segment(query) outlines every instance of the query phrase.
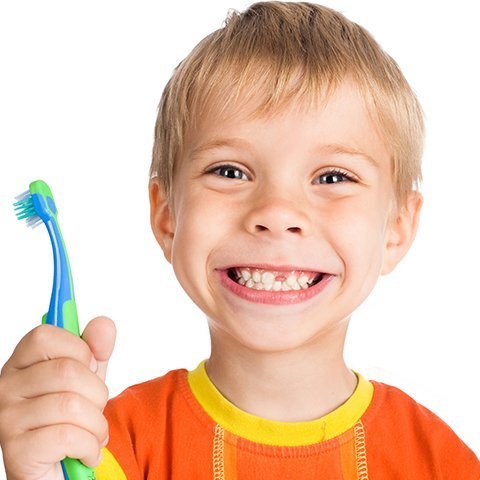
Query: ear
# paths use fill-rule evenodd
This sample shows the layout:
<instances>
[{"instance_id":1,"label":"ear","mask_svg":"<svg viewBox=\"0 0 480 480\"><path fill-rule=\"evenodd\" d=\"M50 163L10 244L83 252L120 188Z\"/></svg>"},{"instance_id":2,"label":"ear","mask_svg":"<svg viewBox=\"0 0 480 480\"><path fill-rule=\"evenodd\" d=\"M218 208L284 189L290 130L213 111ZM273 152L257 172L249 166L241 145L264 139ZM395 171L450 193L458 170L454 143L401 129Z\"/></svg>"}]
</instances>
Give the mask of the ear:
<instances>
[{"instance_id":1,"label":"ear","mask_svg":"<svg viewBox=\"0 0 480 480\"><path fill-rule=\"evenodd\" d=\"M421 208L423 204L423 197L418 191L411 192L405 205L394 214L392 216L387 227L386 243L384 253L384 259L381 274L386 274L390 273L405 255L409 249L415 237L417 231Z\"/></svg>"},{"instance_id":2,"label":"ear","mask_svg":"<svg viewBox=\"0 0 480 480\"><path fill-rule=\"evenodd\" d=\"M167 200L162 188L159 183L157 178L152 178L149 183L150 215L150 221L152 230L157 241L161 247L165 257L170 264L171 262L171 256L173 239L175 228L175 221L172 209Z\"/></svg>"}]
</instances>

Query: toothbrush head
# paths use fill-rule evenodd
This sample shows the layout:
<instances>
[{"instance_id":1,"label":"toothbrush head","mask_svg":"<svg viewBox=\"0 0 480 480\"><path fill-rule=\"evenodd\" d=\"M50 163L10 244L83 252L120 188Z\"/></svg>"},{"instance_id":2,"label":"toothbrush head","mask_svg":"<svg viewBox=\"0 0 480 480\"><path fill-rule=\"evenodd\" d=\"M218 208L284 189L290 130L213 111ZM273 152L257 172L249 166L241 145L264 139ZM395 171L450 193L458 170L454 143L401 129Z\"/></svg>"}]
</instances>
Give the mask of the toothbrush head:
<instances>
[{"instance_id":1,"label":"toothbrush head","mask_svg":"<svg viewBox=\"0 0 480 480\"><path fill-rule=\"evenodd\" d=\"M57 209L49 186L43 180L38 180L30 183L29 190L15 197L16 202L13 204L16 215L19 220L26 219L27 226L34 228L39 225L42 221L45 223L50 220L56 219L57 215Z\"/></svg>"}]
</instances>

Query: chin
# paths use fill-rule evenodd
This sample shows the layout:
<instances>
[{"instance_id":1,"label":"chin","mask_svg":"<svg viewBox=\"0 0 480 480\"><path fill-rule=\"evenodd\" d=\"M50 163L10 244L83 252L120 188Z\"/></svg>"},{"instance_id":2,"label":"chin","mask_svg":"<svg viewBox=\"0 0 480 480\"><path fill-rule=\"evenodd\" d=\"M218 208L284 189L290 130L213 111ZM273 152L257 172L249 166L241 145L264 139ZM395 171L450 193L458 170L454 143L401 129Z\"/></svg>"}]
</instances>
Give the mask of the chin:
<instances>
[{"instance_id":1,"label":"chin","mask_svg":"<svg viewBox=\"0 0 480 480\"><path fill-rule=\"evenodd\" d=\"M278 325L270 325L260 328L257 324L252 328L244 328L240 331L229 332L234 341L242 345L252 352L263 353L277 353L290 351L298 349L308 342L311 337L308 332L302 332L298 327L293 329L292 325L283 328Z\"/></svg>"}]
</instances>

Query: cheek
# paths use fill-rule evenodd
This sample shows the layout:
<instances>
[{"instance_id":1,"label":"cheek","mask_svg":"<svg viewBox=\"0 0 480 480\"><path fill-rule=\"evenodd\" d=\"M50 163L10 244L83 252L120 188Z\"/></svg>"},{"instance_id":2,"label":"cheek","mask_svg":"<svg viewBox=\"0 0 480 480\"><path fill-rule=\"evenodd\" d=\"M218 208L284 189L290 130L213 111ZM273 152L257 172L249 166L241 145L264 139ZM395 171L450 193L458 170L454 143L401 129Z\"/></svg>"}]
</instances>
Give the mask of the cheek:
<instances>
[{"instance_id":1,"label":"cheek","mask_svg":"<svg viewBox=\"0 0 480 480\"><path fill-rule=\"evenodd\" d=\"M379 270L382 261L384 230L384 223L381 209L373 202L367 202L349 201L337 206L328 219L328 228L330 239L342 260L346 271L365 274Z\"/></svg>"},{"instance_id":2,"label":"cheek","mask_svg":"<svg viewBox=\"0 0 480 480\"><path fill-rule=\"evenodd\" d=\"M214 204L206 195L200 196L191 195L187 198L183 198L177 203L176 218L176 227L173 239L172 250L172 266L179 282L189 295L194 299L200 295L199 289L208 288L208 275L213 266L209 261L210 256L222 239L225 229L228 213L223 210L219 204Z\"/></svg>"},{"instance_id":3,"label":"cheek","mask_svg":"<svg viewBox=\"0 0 480 480\"><path fill-rule=\"evenodd\" d=\"M228 224L232 222L232 215L235 210L231 208L225 202L217 201L210 194L204 193L201 195L192 195L182 203L179 209L178 215L177 232L179 239L181 238L182 242L186 239L196 246L204 242L209 243L219 239L218 237Z\"/></svg>"}]
</instances>

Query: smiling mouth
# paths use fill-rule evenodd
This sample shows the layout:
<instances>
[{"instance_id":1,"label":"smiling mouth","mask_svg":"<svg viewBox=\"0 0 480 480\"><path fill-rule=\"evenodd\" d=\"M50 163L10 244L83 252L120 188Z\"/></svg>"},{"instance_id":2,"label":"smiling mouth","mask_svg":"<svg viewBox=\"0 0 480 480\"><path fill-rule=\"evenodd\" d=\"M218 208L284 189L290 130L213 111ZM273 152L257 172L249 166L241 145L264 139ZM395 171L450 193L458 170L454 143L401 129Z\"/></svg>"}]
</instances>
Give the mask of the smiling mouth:
<instances>
[{"instance_id":1,"label":"smiling mouth","mask_svg":"<svg viewBox=\"0 0 480 480\"><path fill-rule=\"evenodd\" d=\"M245 267L227 268L227 276L236 283L245 287L255 290L278 291L286 291L305 290L315 285L321 281L325 274L321 272L303 271L271 271L257 268Z\"/></svg>"}]
</instances>

